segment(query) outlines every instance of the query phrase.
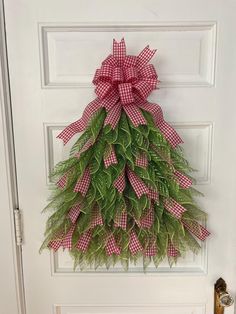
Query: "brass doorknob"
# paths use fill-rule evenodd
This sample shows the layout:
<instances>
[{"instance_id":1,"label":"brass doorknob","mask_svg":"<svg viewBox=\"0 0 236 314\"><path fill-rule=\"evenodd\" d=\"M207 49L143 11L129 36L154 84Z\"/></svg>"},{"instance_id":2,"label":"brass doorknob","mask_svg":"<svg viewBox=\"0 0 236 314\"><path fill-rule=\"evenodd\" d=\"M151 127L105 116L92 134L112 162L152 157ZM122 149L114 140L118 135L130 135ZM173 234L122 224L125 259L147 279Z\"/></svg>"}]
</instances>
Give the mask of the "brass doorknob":
<instances>
[{"instance_id":1,"label":"brass doorknob","mask_svg":"<svg viewBox=\"0 0 236 314\"><path fill-rule=\"evenodd\" d=\"M234 302L234 300L232 296L227 292L227 286L225 281L221 278L219 278L216 282L214 288L215 288L214 299L215 297L214 304L214 314L223 314L224 312L224 308L227 307L231 306Z\"/></svg>"}]
</instances>

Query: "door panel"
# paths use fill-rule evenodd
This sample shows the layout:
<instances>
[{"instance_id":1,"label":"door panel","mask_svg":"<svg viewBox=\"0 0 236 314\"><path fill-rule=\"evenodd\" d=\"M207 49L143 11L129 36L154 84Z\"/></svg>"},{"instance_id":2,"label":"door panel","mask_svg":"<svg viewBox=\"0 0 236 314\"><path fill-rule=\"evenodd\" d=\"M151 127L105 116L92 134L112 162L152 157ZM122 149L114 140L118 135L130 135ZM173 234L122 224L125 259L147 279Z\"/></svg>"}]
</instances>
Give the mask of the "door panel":
<instances>
[{"instance_id":1,"label":"door panel","mask_svg":"<svg viewBox=\"0 0 236 314\"><path fill-rule=\"evenodd\" d=\"M163 314L192 314L213 313L213 286L216 279L222 275L234 294L236 285L236 257L234 227L236 216L234 195L236 186L236 149L232 142L232 135L236 134L234 81L236 74L235 54L236 42L232 40L232 33L236 26L235 13L236 5L234 1L206 0L155 1L150 0L102 1L94 0L92 4L85 0L65 1L7 0L5 6L9 65L19 197L20 207L23 211L24 227L24 244L22 248L27 311L34 314L105 313L144 313L155 312ZM65 147L55 138L63 127L80 117L85 107L94 97L94 90L90 83L95 70L110 52L113 38L120 40L124 36L126 40L128 51L135 54L148 44L159 51L154 60L161 82L160 88L149 98L162 106L167 121L174 125L185 142L184 147L187 157L195 168L199 170L196 174L197 188L205 194L205 198L200 199L200 206L209 213L209 228L213 234L198 256L189 255L170 270L165 260L157 270L152 265L144 275L140 265L132 266L129 272L125 273L118 267L108 271L101 269L97 272L74 272L67 252L50 253L44 252L40 255L38 251L42 241L46 216L40 213L46 204L50 185L48 174L57 161L67 158L71 143ZM230 308L225 312L232 314L234 308Z\"/></svg>"}]
</instances>

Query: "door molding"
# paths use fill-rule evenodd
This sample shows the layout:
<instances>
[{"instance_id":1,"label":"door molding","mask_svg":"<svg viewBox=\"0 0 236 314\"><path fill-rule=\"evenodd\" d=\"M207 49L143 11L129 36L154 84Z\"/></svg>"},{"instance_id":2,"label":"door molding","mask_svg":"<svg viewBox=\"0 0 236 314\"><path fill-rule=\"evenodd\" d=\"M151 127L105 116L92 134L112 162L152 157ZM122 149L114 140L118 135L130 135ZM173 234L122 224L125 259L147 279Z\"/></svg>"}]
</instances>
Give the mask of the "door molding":
<instances>
[{"instance_id":1,"label":"door molding","mask_svg":"<svg viewBox=\"0 0 236 314\"><path fill-rule=\"evenodd\" d=\"M1 186L1 190L5 197L1 201L2 211L1 209L2 220L5 228L0 228L0 237L6 245L8 250L8 254L3 254L1 258L1 264L0 271L4 272L5 269L10 270L12 279L10 285L11 299L11 303L14 302L19 314L26 314L25 304L24 283L23 276L22 257L21 246L16 245L14 218L14 209L18 208L18 203L17 182L15 156L14 143L13 126L11 108L10 85L8 70L7 48L4 9L4 0L0 0L0 72L0 141L1 149L0 154ZM9 265L9 253L11 261ZM6 303L10 301L9 300L5 300Z\"/></svg>"}]
</instances>

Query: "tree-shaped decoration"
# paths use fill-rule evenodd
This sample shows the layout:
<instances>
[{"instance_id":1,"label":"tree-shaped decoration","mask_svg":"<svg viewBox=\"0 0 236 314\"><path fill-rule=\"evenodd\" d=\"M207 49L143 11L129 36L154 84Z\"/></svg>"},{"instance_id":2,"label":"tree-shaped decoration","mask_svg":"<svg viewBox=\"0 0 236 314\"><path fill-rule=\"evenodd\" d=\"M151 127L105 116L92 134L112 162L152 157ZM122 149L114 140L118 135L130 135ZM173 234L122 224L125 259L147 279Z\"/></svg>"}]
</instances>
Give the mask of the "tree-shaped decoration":
<instances>
[{"instance_id":1,"label":"tree-shaped decoration","mask_svg":"<svg viewBox=\"0 0 236 314\"><path fill-rule=\"evenodd\" d=\"M167 255L170 265L190 250L196 253L200 247L199 240L205 240L209 233L199 222L205 219L206 214L195 203L194 197L200 194L192 185L193 181L189 174L192 170L184 157L179 144L183 142L174 129L164 119L160 105L148 102L147 98L159 82L154 66L148 63L156 51L145 47L138 56L127 55L125 42L123 38L120 43L113 41L113 53L102 62L101 68L96 71L93 81L97 98L87 106L81 118L64 129L58 136L66 144L76 133L83 132L71 149L70 157L56 165L51 177L55 182L55 189L52 194L50 202L46 208L54 210L47 222L44 241L42 248L48 247L56 252L60 247L68 249L74 260L75 268L78 264L82 270L87 267L112 266L120 262L126 270L131 262L135 262L141 258L145 269L151 261L157 266Z\"/></svg>"}]
</instances>

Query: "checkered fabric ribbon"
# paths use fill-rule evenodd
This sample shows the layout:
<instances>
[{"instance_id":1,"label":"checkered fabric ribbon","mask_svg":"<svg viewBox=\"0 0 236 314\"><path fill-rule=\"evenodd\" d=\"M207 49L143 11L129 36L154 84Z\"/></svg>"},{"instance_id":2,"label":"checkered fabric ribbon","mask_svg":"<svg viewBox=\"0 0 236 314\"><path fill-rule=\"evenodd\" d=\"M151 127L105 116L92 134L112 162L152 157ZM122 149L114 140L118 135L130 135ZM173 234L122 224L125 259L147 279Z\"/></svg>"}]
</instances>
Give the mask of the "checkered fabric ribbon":
<instances>
[{"instance_id":1,"label":"checkered fabric ribbon","mask_svg":"<svg viewBox=\"0 0 236 314\"><path fill-rule=\"evenodd\" d=\"M100 108L104 107L107 112L107 116L103 125L111 125L112 129L116 127L120 117L122 108L126 113L135 127L147 123L140 109L141 108L153 114L157 126L173 147L182 142L175 130L164 121L162 111L159 105L150 104L146 100L149 95L156 87L159 82L157 74L153 65L148 63L154 55L157 50L150 50L149 46L145 47L138 56L126 55L126 46L123 38L121 42L113 41L113 54L108 56L102 63L101 68L97 69L92 83L96 86L95 91L97 98L87 105L81 118L71 124L62 131L58 136L66 144L76 133L84 131L92 117Z\"/></svg>"},{"instance_id":2,"label":"checkered fabric ribbon","mask_svg":"<svg viewBox=\"0 0 236 314\"><path fill-rule=\"evenodd\" d=\"M61 246L62 242L62 239L63 235L61 235L61 239L59 236L59 239L55 240L49 242L48 247L52 249L52 250L56 252Z\"/></svg>"},{"instance_id":3,"label":"checkered fabric ribbon","mask_svg":"<svg viewBox=\"0 0 236 314\"><path fill-rule=\"evenodd\" d=\"M74 188L74 192L79 192L84 196L86 195L90 184L91 179L90 175L90 171L88 167L87 167L84 172L82 176L77 182Z\"/></svg>"},{"instance_id":4,"label":"checkered fabric ribbon","mask_svg":"<svg viewBox=\"0 0 236 314\"><path fill-rule=\"evenodd\" d=\"M135 232L132 230L130 234L129 245L129 249L132 255L133 255L140 251L143 251L143 248L140 242L139 241L137 236Z\"/></svg>"},{"instance_id":5,"label":"checkered fabric ribbon","mask_svg":"<svg viewBox=\"0 0 236 314\"><path fill-rule=\"evenodd\" d=\"M90 227L91 229L99 225L103 225L103 220L101 214L101 213L98 207L97 206L93 208L92 213L91 222Z\"/></svg>"},{"instance_id":6,"label":"checkered fabric ribbon","mask_svg":"<svg viewBox=\"0 0 236 314\"><path fill-rule=\"evenodd\" d=\"M206 239L210 234L210 232L196 221L192 221L182 220L182 222L185 228L191 233L196 236L199 240L203 241L207 240Z\"/></svg>"},{"instance_id":7,"label":"checkered fabric ribbon","mask_svg":"<svg viewBox=\"0 0 236 314\"><path fill-rule=\"evenodd\" d=\"M68 216L73 224L75 223L80 213L81 207L81 205L79 204L77 204L72 207L71 208L69 211Z\"/></svg>"},{"instance_id":8,"label":"checkered fabric ribbon","mask_svg":"<svg viewBox=\"0 0 236 314\"><path fill-rule=\"evenodd\" d=\"M190 179L186 176L180 172L176 170L174 173L181 188L185 189L189 188L192 184L192 180Z\"/></svg>"},{"instance_id":9,"label":"checkered fabric ribbon","mask_svg":"<svg viewBox=\"0 0 236 314\"><path fill-rule=\"evenodd\" d=\"M65 249L68 248L66 249L71 250L72 246L72 239L73 233L75 229L75 225L72 225L68 232L64 237L62 241L62 244L61 244L64 250Z\"/></svg>"},{"instance_id":10,"label":"checkered fabric ribbon","mask_svg":"<svg viewBox=\"0 0 236 314\"><path fill-rule=\"evenodd\" d=\"M122 172L114 182L113 185L118 191L120 194L123 193L124 190L126 185L125 178L125 174L123 170Z\"/></svg>"},{"instance_id":11,"label":"checkered fabric ribbon","mask_svg":"<svg viewBox=\"0 0 236 314\"><path fill-rule=\"evenodd\" d=\"M148 162L147 155L144 153L140 153L136 158L135 164L137 164L135 165L143 168L147 168L148 164Z\"/></svg>"},{"instance_id":12,"label":"checkered fabric ribbon","mask_svg":"<svg viewBox=\"0 0 236 314\"><path fill-rule=\"evenodd\" d=\"M164 205L165 209L171 213L174 216L178 219L179 219L183 216L181 215L187 210L184 207L174 200L175 199L169 198L171 199L165 199L164 201Z\"/></svg>"},{"instance_id":13,"label":"checkered fabric ribbon","mask_svg":"<svg viewBox=\"0 0 236 314\"><path fill-rule=\"evenodd\" d=\"M157 246L155 238L150 237L147 248L145 250L144 255L149 257L154 256L156 255L158 250L157 247Z\"/></svg>"},{"instance_id":14,"label":"checkered fabric ribbon","mask_svg":"<svg viewBox=\"0 0 236 314\"><path fill-rule=\"evenodd\" d=\"M67 184L68 174L69 173L65 173L58 181L56 184L57 184L58 188L63 189L65 188Z\"/></svg>"},{"instance_id":15,"label":"checkered fabric ribbon","mask_svg":"<svg viewBox=\"0 0 236 314\"><path fill-rule=\"evenodd\" d=\"M92 238L92 230L87 230L89 231L84 232L79 239L77 245L76 244L77 249L81 250L82 252L86 252L86 251L88 248L90 242Z\"/></svg>"},{"instance_id":16,"label":"checkered fabric ribbon","mask_svg":"<svg viewBox=\"0 0 236 314\"><path fill-rule=\"evenodd\" d=\"M143 194L147 194L149 193L149 189L144 183L133 171L128 168L127 169L127 175L131 185L133 188L138 198L140 198Z\"/></svg>"},{"instance_id":17,"label":"checkered fabric ribbon","mask_svg":"<svg viewBox=\"0 0 236 314\"><path fill-rule=\"evenodd\" d=\"M146 111L147 111L152 114L156 127L158 127L160 131L173 148L182 143L183 143L182 139L180 137L174 128L173 128L164 120L163 113L161 107L157 104L149 103L148 101L142 102L142 101L137 105L141 108Z\"/></svg>"},{"instance_id":18,"label":"checkered fabric ribbon","mask_svg":"<svg viewBox=\"0 0 236 314\"><path fill-rule=\"evenodd\" d=\"M126 230L127 222L127 213L125 209L124 211L121 211L123 212L117 214L114 221L114 225L116 228L119 227L123 229L124 230Z\"/></svg>"},{"instance_id":19,"label":"checkered fabric ribbon","mask_svg":"<svg viewBox=\"0 0 236 314\"><path fill-rule=\"evenodd\" d=\"M114 147L112 144L110 151L107 156L104 156L104 162L105 168L107 168L111 165L113 164L117 164L118 163L115 152Z\"/></svg>"},{"instance_id":20,"label":"checkered fabric ribbon","mask_svg":"<svg viewBox=\"0 0 236 314\"><path fill-rule=\"evenodd\" d=\"M106 248L106 254L109 256L113 254L118 255L120 255L121 251L119 247L117 245L113 234L110 234L107 239L106 245L105 250Z\"/></svg>"},{"instance_id":21,"label":"checkered fabric ribbon","mask_svg":"<svg viewBox=\"0 0 236 314\"><path fill-rule=\"evenodd\" d=\"M149 188L149 191L147 195L149 199L152 199L158 203L159 199L159 195L158 191L155 190L151 188Z\"/></svg>"},{"instance_id":22,"label":"checkered fabric ribbon","mask_svg":"<svg viewBox=\"0 0 236 314\"><path fill-rule=\"evenodd\" d=\"M167 256L172 257L177 257L179 255L179 251L175 247L169 239L168 243L167 252Z\"/></svg>"},{"instance_id":23,"label":"checkered fabric ribbon","mask_svg":"<svg viewBox=\"0 0 236 314\"><path fill-rule=\"evenodd\" d=\"M145 211L140 220L140 224L141 228L149 228L147 229L151 228L154 222L154 213L153 206L150 207L152 208L145 210Z\"/></svg>"}]
</instances>

